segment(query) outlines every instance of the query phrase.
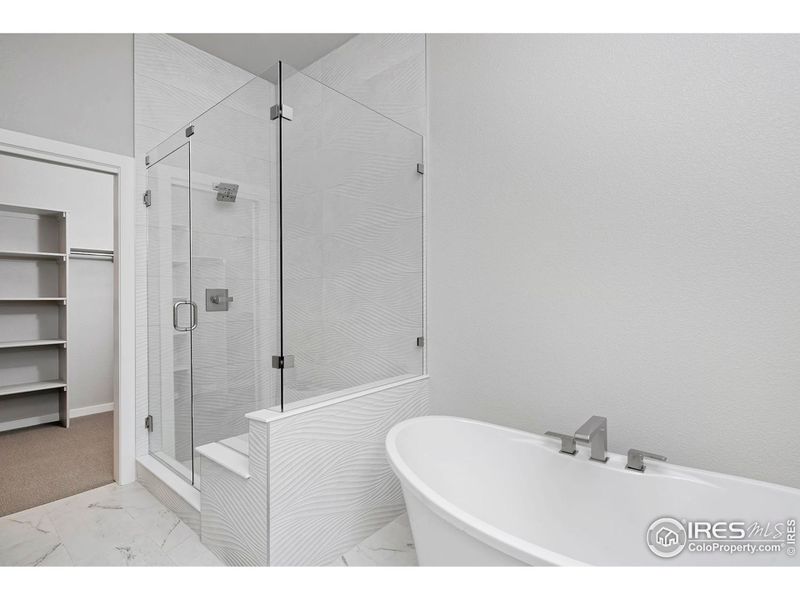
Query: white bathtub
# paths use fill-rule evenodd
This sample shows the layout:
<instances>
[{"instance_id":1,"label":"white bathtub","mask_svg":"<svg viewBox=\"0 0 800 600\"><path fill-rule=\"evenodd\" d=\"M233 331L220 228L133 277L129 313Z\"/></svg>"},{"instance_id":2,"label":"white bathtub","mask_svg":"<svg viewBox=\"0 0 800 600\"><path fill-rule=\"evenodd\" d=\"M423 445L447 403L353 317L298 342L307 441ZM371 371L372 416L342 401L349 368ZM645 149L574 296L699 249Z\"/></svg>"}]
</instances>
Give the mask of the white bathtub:
<instances>
[{"instance_id":1,"label":"white bathtub","mask_svg":"<svg viewBox=\"0 0 800 600\"><path fill-rule=\"evenodd\" d=\"M792 521L800 518L800 490L757 481L663 463L649 463L644 474L625 469L626 457L612 453L606 464L590 461L587 447L580 447L577 456L559 454L559 440L467 419L431 416L412 419L396 425L388 434L386 444L390 463L401 481L420 565L800 565L791 540ZM673 517L691 530L697 521L729 521L717 526L720 537L706 541L706 534L687 535L669 548L684 548L675 558L656 557L646 542L650 525L660 517ZM750 527L758 521L763 542L782 546L774 552L702 552L689 550L699 543L743 544L751 539L739 539L741 529ZM657 525L648 535L659 535Z\"/></svg>"}]
</instances>

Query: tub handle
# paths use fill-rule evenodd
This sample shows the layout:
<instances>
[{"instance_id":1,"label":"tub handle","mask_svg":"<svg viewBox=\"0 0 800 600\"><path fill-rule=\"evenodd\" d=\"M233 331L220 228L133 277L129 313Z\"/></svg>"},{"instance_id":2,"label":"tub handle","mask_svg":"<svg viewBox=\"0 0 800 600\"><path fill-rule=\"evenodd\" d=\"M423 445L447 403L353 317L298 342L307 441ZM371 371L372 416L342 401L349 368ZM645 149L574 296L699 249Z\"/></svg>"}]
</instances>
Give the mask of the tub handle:
<instances>
[{"instance_id":1,"label":"tub handle","mask_svg":"<svg viewBox=\"0 0 800 600\"><path fill-rule=\"evenodd\" d=\"M626 468L642 473L645 471L646 467L644 460L645 458L663 461L667 461L667 457L649 452L636 449L630 449L627 454L627 461Z\"/></svg>"},{"instance_id":2,"label":"tub handle","mask_svg":"<svg viewBox=\"0 0 800 600\"><path fill-rule=\"evenodd\" d=\"M559 433L552 431L547 431L544 435L557 438L561 440L561 447L560 452L569 455L575 455L577 451L575 437L572 435Z\"/></svg>"}]
</instances>

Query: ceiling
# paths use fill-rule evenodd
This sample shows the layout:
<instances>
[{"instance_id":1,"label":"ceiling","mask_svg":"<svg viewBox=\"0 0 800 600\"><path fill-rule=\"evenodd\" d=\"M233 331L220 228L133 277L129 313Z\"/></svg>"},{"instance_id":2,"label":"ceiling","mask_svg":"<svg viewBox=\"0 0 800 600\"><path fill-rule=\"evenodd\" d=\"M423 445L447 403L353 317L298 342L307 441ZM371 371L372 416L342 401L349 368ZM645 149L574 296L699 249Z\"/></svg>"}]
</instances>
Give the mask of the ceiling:
<instances>
[{"instance_id":1,"label":"ceiling","mask_svg":"<svg viewBox=\"0 0 800 600\"><path fill-rule=\"evenodd\" d=\"M175 33L170 35L254 74L261 75L280 60L299 70L304 68L352 38L354 34L340 34L230 33L197 33L181 34Z\"/></svg>"}]
</instances>

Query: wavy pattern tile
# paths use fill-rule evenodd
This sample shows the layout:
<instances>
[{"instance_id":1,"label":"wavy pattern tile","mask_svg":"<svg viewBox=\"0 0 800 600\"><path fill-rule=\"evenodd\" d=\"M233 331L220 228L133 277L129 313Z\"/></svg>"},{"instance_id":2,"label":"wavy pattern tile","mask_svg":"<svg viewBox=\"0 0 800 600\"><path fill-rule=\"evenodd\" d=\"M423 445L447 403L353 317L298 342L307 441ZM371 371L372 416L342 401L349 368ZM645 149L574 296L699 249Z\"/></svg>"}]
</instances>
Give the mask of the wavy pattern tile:
<instances>
[{"instance_id":1,"label":"wavy pattern tile","mask_svg":"<svg viewBox=\"0 0 800 600\"><path fill-rule=\"evenodd\" d=\"M200 458L202 503L201 526L201 538L204 544L227 564L235 566L265 566L269 565L268 522L268 427L266 423L251 422L248 436L250 469L250 479L244 479L204 457Z\"/></svg>"},{"instance_id":2,"label":"wavy pattern tile","mask_svg":"<svg viewBox=\"0 0 800 600\"><path fill-rule=\"evenodd\" d=\"M400 63L424 56L424 36L368 36L351 44L364 52L356 65L327 56L307 71L329 84L343 83L346 93L358 92L358 102L297 72L285 79L284 99L295 108L295 120L284 124L284 242L284 341L287 353L295 356L295 369L285 375L284 402L290 402L391 378L423 373L423 353L414 343L423 330L423 264L422 177L416 172L416 163L422 161L422 136L364 106L374 106L384 90L357 84L385 72L401 74ZM417 63L424 81L424 60ZM341 56L355 57L343 49ZM415 100L424 104L424 94Z\"/></svg>"},{"instance_id":3,"label":"wavy pattern tile","mask_svg":"<svg viewBox=\"0 0 800 600\"><path fill-rule=\"evenodd\" d=\"M404 511L400 486L387 461L384 445L385 436L393 425L408 418L427 414L429 407L428 381L421 380L269 423L270 564L275 565L326 565Z\"/></svg>"},{"instance_id":4,"label":"wavy pattern tile","mask_svg":"<svg viewBox=\"0 0 800 600\"><path fill-rule=\"evenodd\" d=\"M199 375L194 382L194 445L246 432L245 413L267 405L275 391L269 380L272 371L264 369L273 347L266 348L265 339L274 339L274 302L266 285L273 254L266 249L273 231L269 223L274 125L268 119L268 110L274 87L262 79L240 87L253 77L236 67L164 34L135 35L137 191L142 194L148 182L143 155L167 138L182 142L181 135L171 135L192 119L196 127L192 150L194 259L192 296L202 298L206 287L229 287L236 299L229 313L201 313L203 330L196 330L191 363ZM171 333L171 299L188 295L188 212L177 188L172 202L146 209L137 202L137 321L137 424L150 412L158 412L155 445L182 460L190 458L192 438L188 380L188 335L178 338ZM220 180L240 183L239 202L227 206L217 202L211 186ZM137 426L137 455L147 454L149 440L145 429ZM174 175L164 168L164 197L169 198L168 187L174 184ZM179 157L167 158L163 165L186 170ZM148 376L148 349L152 358ZM148 324L148 316L160 318Z\"/></svg>"}]
</instances>

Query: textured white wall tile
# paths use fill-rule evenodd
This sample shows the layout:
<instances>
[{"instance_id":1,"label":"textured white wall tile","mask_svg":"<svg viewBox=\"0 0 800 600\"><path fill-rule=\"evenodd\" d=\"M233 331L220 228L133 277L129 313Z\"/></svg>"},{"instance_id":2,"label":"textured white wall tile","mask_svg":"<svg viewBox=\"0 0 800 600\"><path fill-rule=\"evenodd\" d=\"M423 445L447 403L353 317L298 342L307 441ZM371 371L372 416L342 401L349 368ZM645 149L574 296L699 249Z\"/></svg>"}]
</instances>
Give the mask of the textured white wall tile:
<instances>
[{"instance_id":1,"label":"textured white wall tile","mask_svg":"<svg viewBox=\"0 0 800 600\"><path fill-rule=\"evenodd\" d=\"M428 413L428 380L421 380L269 423L270 525L270 560L272 565L306 565L327 564L400 514L404 508L399 482L392 472L385 454L385 437L391 427L400 421Z\"/></svg>"},{"instance_id":2,"label":"textured white wall tile","mask_svg":"<svg viewBox=\"0 0 800 600\"><path fill-rule=\"evenodd\" d=\"M268 527L268 429L265 423L251 422L248 437L248 448L250 463L250 478L245 479L204 457L201 458L202 540L212 551L228 565L241 566L267 566L269 562Z\"/></svg>"},{"instance_id":3,"label":"textured white wall tile","mask_svg":"<svg viewBox=\"0 0 800 600\"><path fill-rule=\"evenodd\" d=\"M220 258L218 270L204 269L209 274L219 271L218 284L198 279L193 295L201 295L205 287L237 287L238 302L220 319L205 319L209 327L198 337L197 358L203 362L203 373L213 376L207 386L197 383L197 439L211 441L246 431L245 413L259 407L264 400L263 387L254 367L256 359L264 359L254 343L237 343L234 358L215 362L207 355L216 351L224 355L235 329L238 336L249 329L238 325L238 316L248 304L267 312L268 306L254 302L254 270L263 268L266 251L253 248L257 234L269 228L267 224L255 224L254 201L268 207L272 125L266 118L274 87L262 79L242 87L253 75L164 34L135 35L137 198L148 184L143 156L194 119L198 131L191 164L198 184L206 186L206 195L197 190L197 231L235 236L215 245L208 238L195 249L199 267L203 259ZM188 268L183 275L172 260L188 259L188 232L172 229L171 224L188 222L188 215L177 212L157 214L158 209L187 208L177 200L168 206L146 208L137 202L137 266L136 270L137 306L136 455L148 453L148 435L142 424L151 407L163 413L164 407L170 404L169 423L161 422L162 430L170 428L168 450L184 460L190 457L188 386L181 383L188 367L188 357L171 333L171 304L173 297L188 295ZM211 184L222 180L241 184L240 203L223 207L215 202ZM158 328L150 337L159 342L160 349L152 349L155 372L148 382L148 291L150 301L157 303L149 312L162 317L155 325L167 333L160 337ZM148 257L148 223L151 229L154 223L165 227L160 246L155 238ZM163 278L163 284L147 288L148 276L154 275ZM271 332L255 322L256 317L250 312L251 331ZM232 374L237 377L236 385L222 386ZM180 132L171 138L173 145L183 142ZM213 112L199 115L223 100ZM232 321L231 333L226 333L225 322ZM251 348L250 358L242 356L245 348ZM152 407L148 403L148 386L152 395ZM170 161L179 169L178 158ZM253 257L261 257L261 263L255 263Z\"/></svg>"},{"instance_id":4,"label":"textured white wall tile","mask_svg":"<svg viewBox=\"0 0 800 600\"><path fill-rule=\"evenodd\" d=\"M303 71L318 80L421 134L426 132L426 42L424 34L359 34Z\"/></svg>"},{"instance_id":5,"label":"textured white wall tile","mask_svg":"<svg viewBox=\"0 0 800 600\"><path fill-rule=\"evenodd\" d=\"M284 402L290 402L400 376L422 374L424 352L414 344L423 331L423 180L415 166L423 160L422 136L378 113L396 82L405 82L409 64L417 68L414 77L422 86L408 85L394 99L396 107L425 107L425 36L369 35L352 40L304 71L326 85L296 72L284 81L284 101L295 109L295 118L283 127L284 225L284 352L295 356L295 368L284 376ZM389 110L391 118L398 117L398 110ZM414 125L424 132L424 120ZM344 95L326 86L343 90Z\"/></svg>"}]
</instances>

